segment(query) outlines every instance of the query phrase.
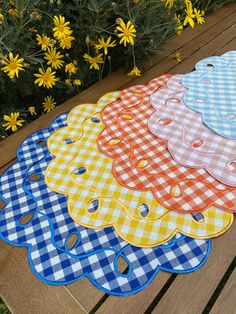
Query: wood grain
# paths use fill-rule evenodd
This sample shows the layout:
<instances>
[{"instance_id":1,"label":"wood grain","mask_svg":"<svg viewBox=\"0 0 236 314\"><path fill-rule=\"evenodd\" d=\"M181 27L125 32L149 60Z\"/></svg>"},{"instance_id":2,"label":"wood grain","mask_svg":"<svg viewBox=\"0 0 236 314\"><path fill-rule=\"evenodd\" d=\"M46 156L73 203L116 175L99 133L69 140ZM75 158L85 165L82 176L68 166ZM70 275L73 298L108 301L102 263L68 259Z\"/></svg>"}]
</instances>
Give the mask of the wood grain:
<instances>
[{"instance_id":1,"label":"wood grain","mask_svg":"<svg viewBox=\"0 0 236 314\"><path fill-rule=\"evenodd\" d=\"M236 269L235 269L227 283L210 312L212 314L217 314L221 313L228 314L235 314L236 312L236 299L235 295L236 287Z\"/></svg>"}]
</instances>

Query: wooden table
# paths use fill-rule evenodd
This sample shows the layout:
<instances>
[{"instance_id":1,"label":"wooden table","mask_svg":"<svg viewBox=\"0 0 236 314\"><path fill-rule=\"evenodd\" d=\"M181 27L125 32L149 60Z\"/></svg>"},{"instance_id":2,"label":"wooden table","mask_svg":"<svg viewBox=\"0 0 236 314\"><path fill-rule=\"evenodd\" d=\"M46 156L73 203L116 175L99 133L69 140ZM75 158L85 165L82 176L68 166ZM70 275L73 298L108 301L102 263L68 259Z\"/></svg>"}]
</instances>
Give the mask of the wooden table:
<instances>
[{"instance_id":1,"label":"wooden table","mask_svg":"<svg viewBox=\"0 0 236 314\"><path fill-rule=\"evenodd\" d=\"M208 261L200 270L191 274L179 275L162 272L158 274L151 284L144 291L129 297L116 297L107 295L95 288L86 278L66 286L50 286L42 283L32 273L27 260L27 249L14 247L0 241L0 295L13 313L28 314L61 313L65 314L76 313L136 313L151 313L180 314L218 313L231 314L236 313L236 222L230 229L225 235L212 240L212 251ZM189 72L193 69L196 62L203 58L213 55L220 55L227 51L236 49L236 3L225 6L206 18L206 23L201 26L196 26L193 31L189 28L184 31L182 36L176 36L168 40L165 46L164 54L156 55L151 65L144 62L143 75L139 78L129 78L122 69L114 73L68 101L48 114L40 118L0 143L0 172L2 172L16 160L16 150L19 144L31 133L42 128L47 127L52 119L63 112L67 111L79 104L87 102L95 103L100 96L107 92L121 89L131 85L145 83L157 76L166 73L176 74ZM177 63L175 56L177 51L182 51L182 63Z\"/></svg>"}]
</instances>

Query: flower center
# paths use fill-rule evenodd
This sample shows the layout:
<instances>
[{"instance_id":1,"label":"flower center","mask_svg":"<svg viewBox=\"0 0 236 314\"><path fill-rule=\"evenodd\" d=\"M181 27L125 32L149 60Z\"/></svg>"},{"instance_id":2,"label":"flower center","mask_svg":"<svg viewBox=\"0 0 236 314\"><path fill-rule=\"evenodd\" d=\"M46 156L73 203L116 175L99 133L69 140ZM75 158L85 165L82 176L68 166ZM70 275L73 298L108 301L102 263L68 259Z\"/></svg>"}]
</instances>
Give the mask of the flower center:
<instances>
[{"instance_id":1,"label":"flower center","mask_svg":"<svg viewBox=\"0 0 236 314\"><path fill-rule=\"evenodd\" d=\"M9 68L12 70L16 70L18 66L16 62L15 61L11 61L10 65L9 63Z\"/></svg>"},{"instance_id":2,"label":"flower center","mask_svg":"<svg viewBox=\"0 0 236 314\"><path fill-rule=\"evenodd\" d=\"M130 37L131 35L131 33L129 29L125 29L124 31L124 35L127 37Z\"/></svg>"}]
</instances>

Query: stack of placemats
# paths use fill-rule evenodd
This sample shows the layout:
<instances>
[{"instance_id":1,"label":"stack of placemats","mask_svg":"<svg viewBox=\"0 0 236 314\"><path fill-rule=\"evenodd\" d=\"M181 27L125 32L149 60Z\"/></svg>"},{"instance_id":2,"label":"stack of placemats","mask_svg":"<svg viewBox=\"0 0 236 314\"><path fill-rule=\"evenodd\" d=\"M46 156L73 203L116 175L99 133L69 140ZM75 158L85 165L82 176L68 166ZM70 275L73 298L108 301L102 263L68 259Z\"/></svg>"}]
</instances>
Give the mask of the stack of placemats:
<instances>
[{"instance_id":1,"label":"stack of placemats","mask_svg":"<svg viewBox=\"0 0 236 314\"><path fill-rule=\"evenodd\" d=\"M0 238L13 245L28 247L29 263L35 275L45 283L56 285L68 284L86 276L96 287L110 294L123 296L133 294L144 289L160 271L175 273L187 273L195 271L205 263L210 253L210 238L220 236L231 227L236 206L236 51L231 51L220 57L210 57L199 62L194 71L185 75L164 75L156 78L146 85L133 86L123 90L106 94L95 104L82 104L56 118L49 127L32 134L19 146L17 153L18 161L5 171L0 178L0 197L6 204L0 214Z\"/></svg>"}]
</instances>

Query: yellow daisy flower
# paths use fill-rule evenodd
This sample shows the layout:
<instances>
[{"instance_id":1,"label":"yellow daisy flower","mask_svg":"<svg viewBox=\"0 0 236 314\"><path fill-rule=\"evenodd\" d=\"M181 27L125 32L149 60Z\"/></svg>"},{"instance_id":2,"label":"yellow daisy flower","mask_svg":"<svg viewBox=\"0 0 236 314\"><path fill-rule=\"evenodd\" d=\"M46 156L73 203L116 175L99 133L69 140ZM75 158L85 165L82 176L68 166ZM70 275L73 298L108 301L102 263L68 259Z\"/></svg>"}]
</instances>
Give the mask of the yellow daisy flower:
<instances>
[{"instance_id":1,"label":"yellow daisy flower","mask_svg":"<svg viewBox=\"0 0 236 314\"><path fill-rule=\"evenodd\" d=\"M99 50L102 49L104 49L104 54L107 55L108 53L108 48L113 47L117 46L116 45L116 41L115 40L111 42L111 36L109 36L106 41L103 37L102 37L98 39L98 44L95 44L95 48Z\"/></svg>"},{"instance_id":2,"label":"yellow daisy flower","mask_svg":"<svg viewBox=\"0 0 236 314\"><path fill-rule=\"evenodd\" d=\"M15 74L18 78L19 72L20 71L24 71L22 63L23 63L24 59L22 58L19 59L19 55L18 54L14 57L13 53L11 52L9 53L9 57L5 56L5 58L1 61L3 65L5 65L2 69L12 80L15 76Z\"/></svg>"},{"instance_id":3,"label":"yellow daisy flower","mask_svg":"<svg viewBox=\"0 0 236 314\"><path fill-rule=\"evenodd\" d=\"M194 11L196 19L198 24L203 24L205 22L205 18L203 17L205 14L205 12L203 11L198 10L195 8L194 7Z\"/></svg>"},{"instance_id":4,"label":"yellow daisy flower","mask_svg":"<svg viewBox=\"0 0 236 314\"><path fill-rule=\"evenodd\" d=\"M63 66L64 62L65 61L61 60L64 56L60 54L60 52L55 49L57 48L53 48L49 50L45 54L45 59L48 60L47 64L51 66L51 67L55 69L59 69Z\"/></svg>"},{"instance_id":5,"label":"yellow daisy flower","mask_svg":"<svg viewBox=\"0 0 236 314\"><path fill-rule=\"evenodd\" d=\"M4 15L0 13L0 26L4 20Z\"/></svg>"},{"instance_id":6,"label":"yellow daisy flower","mask_svg":"<svg viewBox=\"0 0 236 314\"><path fill-rule=\"evenodd\" d=\"M63 49L70 49L72 46L72 41L75 40L75 37L71 36L72 32L71 30L70 34L66 35L62 38L60 40L60 47Z\"/></svg>"},{"instance_id":7,"label":"yellow daisy flower","mask_svg":"<svg viewBox=\"0 0 236 314\"><path fill-rule=\"evenodd\" d=\"M51 97L53 96L48 96L44 98L44 102L42 104L44 109L45 110L43 111L47 113L51 111L55 108L56 102L53 100L55 99Z\"/></svg>"},{"instance_id":8,"label":"yellow daisy flower","mask_svg":"<svg viewBox=\"0 0 236 314\"><path fill-rule=\"evenodd\" d=\"M71 79L66 79L65 81L66 85L71 86L72 86Z\"/></svg>"},{"instance_id":9,"label":"yellow daisy flower","mask_svg":"<svg viewBox=\"0 0 236 314\"><path fill-rule=\"evenodd\" d=\"M133 24L132 24L129 20L126 25L122 19L119 24L116 28L120 33L117 34L118 37L121 38L119 43L121 44L123 43L126 48L126 44L129 43L132 45L134 45L134 37L136 37L136 34L135 36L136 31Z\"/></svg>"},{"instance_id":10,"label":"yellow daisy flower","mask_svg":"<svg viewBox=\"0 0 236 314\"><path fill-rule=\"evenodd\" d=\"M186 2L187 9L185 10L186 14L186 16L183 24L185 27L188 23L192 29L193 27L194 29L195 21L194 23L195 14L193 12L192 3L189 1Z\"/></svg>"},{"instance_id":11,"label":"yellow daisy flower","mask_svg":"<svg viewBox=\"0 0 236 314\"><path fill-rule=\"evenodd\" d=\"M141 76L141 71L135 66L132 71L128 73L128 76Z\"/></svg>"},{"instance_id":12,"label":"yellow daisy flower","mask_svg":"<svg viewBox=\"0 0 236 314\"><path fill-rule=\"evenodd\" d=\"M1 125L5 128L5 130L11 129L13 133L17 131L17 126L22 127L22 124L26 121L22 119L20 120L18 120L18 118L20 114L19 112L14 112L16 113L11 113L9 117L9 115L4 115L3 119L8 122Z\"/></svg>"},{"instance_id":13,"label":"yellow daisy flower","mask_svg":"<svg viewBox=\"0 0 236 314\"><path fill-rule=\"evenodd\" d=\"M38 43L38 45L41 45L41 49L45 51L46 51L49 46L51 46L50 38L47 36L43 34L42 36L38 34L36 35L36 39Z\"/></svg>"},{"instance_id":14,"label":"yellow daisy flower","mask_svg":"<svg viewBox=\"0 0 236 314\"><path fill-rule=\"evenodd\" d=\"M183 29L183 25L181 23L181 19L180 15L175 14L174 19L176 23L176 27L175 28L176 34L181 35Z\"/></svg>"},{"instance_id":15,"label":"yellow daisy flower","mask_svg":"<svg viewBox=\"0 0 236 314\"><path fill-rule=\"evenodd\" d=\"M76 79L73 81L73 84L76 86L80 86L82 82L80 81L82 80Z\"/></svg>"},{"instance_id":16,"label":"yellow daisy flower","mask_svg":"<svg viewBox=\"0 0 236 314\"><path fill-rule=\"evenodd\" d=\"M8 10L9 15L10 15L14 17L18 16L18 14L17 10L11 8L11 9Z\"/></svg>"},{"instance_id":17,"label":"yellow daisy flower","mask_svg":"<svg viewBox=\"0 0 236 314\"><path fill-rule=\"evenodd\" d=\"M53 87L59 79L55 77L56 72L53 72L51 67L50 67L45 71L44 72L42 68L39 68L39 73L33 75L38 78L35 80L35 84L39 84L37 85L42 86L48 88L48 89Z\"/></svg>"},{"instance_id":18,"label":"yellow daisy flower","mask_svg":"<svg viewBox=\"0 0 236 314\"><path fill-rule=\"evenodd\" d=\"M173 7L174 3L174 0L162 0L162 2L165 2L165 6L169 8L169 9Z\"/></svg>"},{"instance_id":19,"label":"yellow daisy flower","mask_svg":"<svg viewBox=\"0 0 236 314\"><path fill-rule=\"evenodd\" d=\"M71 34L71 30L69 26L70 22L65 22L65 17L64 17L60 15L59 14L59 18L58 16L54 16L53 20L55 27L53 28L54 36L55 38L60 39L66 36Z\"/></svg>"},{"instance_id":20,"label":"yellow daisy flower","mask_svg":"<svg viewBox=\"0 0 236 314\"><path fill-rule=\"evenodd\" d=\"M68 63L70 64L66 64L65 67L65 73L69 73L71 76L71 74L75 74L77 70L77 69L73 63Z\"/></svg>"},{"instance_id":21,"label":"yellow daisy flower","mask_svg":"<svg viewBox=\"0 0 236 314\"><path fill-rule=\"evenodd\" d=\"M99 70L100 68L99 64L102 64L104 62L102 58L102 54L98 55L94 57L92 57L86 53L86 54L83 55L83 57L86 61L90 63L90 69L94 69L93 68L96 70Z\"/></svg>"}]
</instances>

